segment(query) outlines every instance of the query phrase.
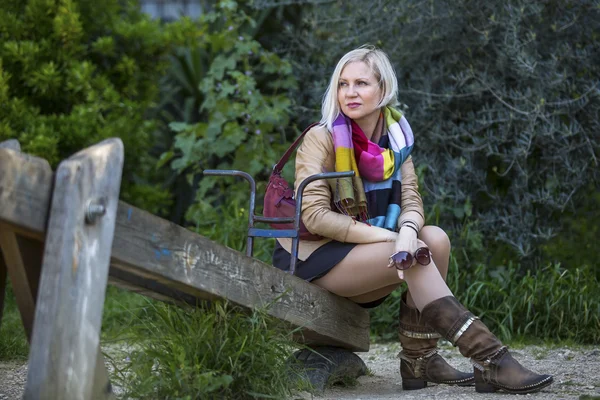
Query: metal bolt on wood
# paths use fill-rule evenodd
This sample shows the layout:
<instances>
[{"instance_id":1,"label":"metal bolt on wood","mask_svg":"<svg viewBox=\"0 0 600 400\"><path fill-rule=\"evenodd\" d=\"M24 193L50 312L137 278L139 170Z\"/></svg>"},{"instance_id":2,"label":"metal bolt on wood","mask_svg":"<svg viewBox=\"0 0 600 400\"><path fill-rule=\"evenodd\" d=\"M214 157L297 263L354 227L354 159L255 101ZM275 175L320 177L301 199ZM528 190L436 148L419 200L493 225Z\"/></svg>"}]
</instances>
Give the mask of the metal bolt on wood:
<instances>
[{"instance_id":1,"label":"metal bolt on wood","mask_svg":"<svg viewBox=\"0 0 600 400\"><path fill-rule=\"evenodd\" d=\"M102 216L106 214L106 209L105 205L96 201L90 201L87 207L86 214L86 222L90 224L94 224L97 218Z\"/></svg>"}]
</instances>

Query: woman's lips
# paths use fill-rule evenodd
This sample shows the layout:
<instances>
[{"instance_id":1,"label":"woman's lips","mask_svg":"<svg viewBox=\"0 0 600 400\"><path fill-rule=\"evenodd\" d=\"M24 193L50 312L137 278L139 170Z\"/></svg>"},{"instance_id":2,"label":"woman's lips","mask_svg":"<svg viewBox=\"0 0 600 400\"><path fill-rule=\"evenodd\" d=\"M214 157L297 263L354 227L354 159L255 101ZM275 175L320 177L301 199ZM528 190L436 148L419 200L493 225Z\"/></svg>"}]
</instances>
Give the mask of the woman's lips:
<instances>
[{"instance_id":1,"label":"woman's lips","mask_svg":"<svg viewBox=\"0 0 600 400\"><path fill-rule=\"evenodd\" d=\"M347 104L347 107L351 109L359 108L358 107L362 104L358 103L351 103Z\"/></svg>"}]
</instances>

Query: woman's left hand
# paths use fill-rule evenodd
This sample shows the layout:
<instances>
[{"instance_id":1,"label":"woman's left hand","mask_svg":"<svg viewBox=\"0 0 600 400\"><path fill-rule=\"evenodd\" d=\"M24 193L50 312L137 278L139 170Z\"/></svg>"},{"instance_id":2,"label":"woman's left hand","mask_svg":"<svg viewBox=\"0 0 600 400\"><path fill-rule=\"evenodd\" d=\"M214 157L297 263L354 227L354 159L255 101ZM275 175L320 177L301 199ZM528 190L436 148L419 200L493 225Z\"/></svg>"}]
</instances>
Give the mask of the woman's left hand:
<instances>
[{"instance_id":1,"label":"woman's left hand","mask_svg":"<svg viewBox=\"0 0 600 400\"><path fill-rule=\"evenodd\" d=\"M408 252L409 254L414 255L418 247L418 240L416 232L412 229L407 227L402 227L397 237L395 245L395 252L404 251ZM405 279L404 278L404 270L397 270L398 275L401 280ZM387 267L392 267L394 263L390 263Z\"/></svg>"}]
</instances>

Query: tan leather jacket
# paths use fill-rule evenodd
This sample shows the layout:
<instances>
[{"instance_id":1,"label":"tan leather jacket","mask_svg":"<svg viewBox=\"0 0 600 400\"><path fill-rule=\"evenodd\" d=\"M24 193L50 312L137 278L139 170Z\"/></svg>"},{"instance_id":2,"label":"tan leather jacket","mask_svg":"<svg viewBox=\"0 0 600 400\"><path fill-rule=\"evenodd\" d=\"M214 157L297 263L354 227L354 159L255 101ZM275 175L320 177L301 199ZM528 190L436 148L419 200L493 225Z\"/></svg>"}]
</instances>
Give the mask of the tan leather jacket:
<instances>
[{"instance_id":1,"label":"tan leather jacket","mask_svg":"<svg viewBox=\"0 0 600 400\"><path fill-rule=\"evenodd\" d=\"M302 219L306 227L310 232L326 238L319 241L309 241L301 240L299 247L299 259L304 260L317 249L333 239L341 242L358 243L370 243L390 241L396 241L397 234L386 229L369 225L356 221L350 217L331 210L331 193L329 185L326 180L318 180L308 185L304 190L302 208ZM335 154L332 136L325 126L316 126L306 133L302 143L299 147L296 155L295 184L296 189L305 178L318 173L335 171ZM423 204L418 188L418 182L411 156L402 165L402 209L398 224L405 219L415 220L422 228L423 224ZM291 239L278 239L283 248L291 253Z\"/></svg>"}]
</instances>

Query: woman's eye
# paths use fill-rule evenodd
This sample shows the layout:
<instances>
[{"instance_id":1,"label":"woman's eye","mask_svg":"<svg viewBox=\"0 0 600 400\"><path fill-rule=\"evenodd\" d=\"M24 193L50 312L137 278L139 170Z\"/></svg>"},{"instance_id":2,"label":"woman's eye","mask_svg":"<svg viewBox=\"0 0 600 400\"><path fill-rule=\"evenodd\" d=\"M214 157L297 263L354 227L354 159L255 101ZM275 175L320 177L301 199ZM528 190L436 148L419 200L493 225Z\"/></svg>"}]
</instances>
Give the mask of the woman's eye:
<instances>
[{"instance_id":1,"label":"woman's eye","mask_svg":"<svg viewBox=\"0 0 600 400\"><path fill-rule=\"evenodd\" d=\"M339 85L340 87L344 87L348 85L347 84L346 82L340 82Z\"/></svg>"},{"instance_id":2,"label":"woman's eye","mask_svg":"<svg viewBox=\"0 0 600 400\"><path fill-rule=\"evenodd\" d=\"M365 86L367 83L364 81L360 81L359 80L358 85L363 86Z\"/></svg>"}]
</instances>

